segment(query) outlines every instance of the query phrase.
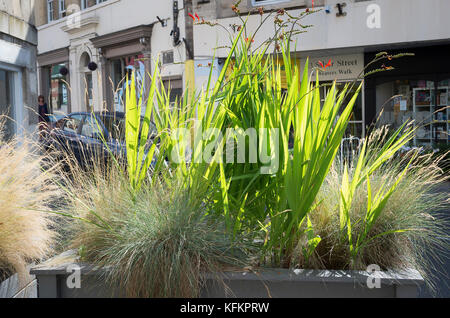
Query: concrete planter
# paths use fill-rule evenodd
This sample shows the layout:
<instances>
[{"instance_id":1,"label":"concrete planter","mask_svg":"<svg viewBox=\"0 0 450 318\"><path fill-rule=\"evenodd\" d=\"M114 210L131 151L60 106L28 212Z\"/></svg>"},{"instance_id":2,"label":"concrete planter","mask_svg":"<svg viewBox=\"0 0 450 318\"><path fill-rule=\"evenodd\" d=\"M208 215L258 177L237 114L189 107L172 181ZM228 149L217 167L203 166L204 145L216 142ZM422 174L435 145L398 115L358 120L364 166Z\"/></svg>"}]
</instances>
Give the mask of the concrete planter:
<instances>
[{"instance_id":1,"label":"concrete planter","mask_svg":"<svg viewBox=\"0 0 450 318\"><path fill-rule=\"evenodd\" d=\"M223 298L227 297L250 298L266 298L273 297L300 298L317 297L321 298L336 297L354 298L359 297L382 297L389 298L418 297L418 287L423 283L423 279L418 272L413 270L402 272L377 272L372 274L362 271L297 270L275 269L262 269L258 273L236 272L222 273L223 280L230 292L226 293L223 284L217 282L213 279L213 275L207 275L206 285L201 294L201 298ZM44 264L31 270L38 280L38 294L40 298L71 298L78 297L82 298L113 297L119 295L118 291L105 285L102 274L108 269L99 269L88 265L78 264L81 275L81 288L68 288L67 280L73 282L73 272L67 269L73 269L74 262L51 266ZM379 288L369 288L367 282L375 283L378 278L380 283Z\"/></svg>"},{"instance_id":2,"label":"concrete planter","mask_svg":"<svg viewBox=\"0 0 450 318\"><path fill-rule=\"evenodd\" d=\"M18 275L16 274L1 282L0 283L0 298L37 298L38 293L37 286L37 281L35 276L30 276L28 280L22 286L19 282Z\"/></svg>"}]
</instances>

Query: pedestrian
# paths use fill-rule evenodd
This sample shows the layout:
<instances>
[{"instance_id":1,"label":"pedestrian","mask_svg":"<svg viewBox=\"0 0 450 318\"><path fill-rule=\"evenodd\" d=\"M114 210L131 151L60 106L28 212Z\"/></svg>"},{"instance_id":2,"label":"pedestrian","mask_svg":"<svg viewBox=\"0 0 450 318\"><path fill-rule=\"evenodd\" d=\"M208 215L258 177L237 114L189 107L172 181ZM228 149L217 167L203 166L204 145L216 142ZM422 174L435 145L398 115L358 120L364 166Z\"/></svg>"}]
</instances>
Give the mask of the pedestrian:
<instances>
[{"instance_id":1,"label":"pedestrian","mask_svg":"<svg viewBox=\"0 0 450 318\"><path fill-rule=\"evenodd\" d=\"M45 103L45 98L41 94L38 98L39 112L39 139L42 141L49 130L49 125L50 121L48 107L47 103Z\"/></svg>"}]
</instances>

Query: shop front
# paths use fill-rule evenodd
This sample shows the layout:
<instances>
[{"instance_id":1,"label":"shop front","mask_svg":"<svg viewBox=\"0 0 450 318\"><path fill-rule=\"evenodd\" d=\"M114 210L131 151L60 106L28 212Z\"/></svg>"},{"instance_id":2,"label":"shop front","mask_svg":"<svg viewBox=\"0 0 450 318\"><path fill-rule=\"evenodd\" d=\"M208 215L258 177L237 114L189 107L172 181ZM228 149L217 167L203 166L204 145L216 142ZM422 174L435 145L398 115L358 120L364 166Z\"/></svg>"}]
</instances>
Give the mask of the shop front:
<instances>
[{"instance_id":1,"label":"shop front","mask_svg":"<svg viewBox=\"0 0 450 318\"><path fill-rule=\"evenodd\" d=\"M366 103L367 109L366 118L367 122L375 122L376 126L389 125L393 129L397 128L407 121L413 121L417 128L413 144L417 146L437 148L448 145L450 141L449 135L450 131L450 64L447 60L450 55L450 45L435 46L406 49L388 53L395 54L408 52L415 55L389 61L382 62L394 67L394 71L387 71L374 74L366 79ZM366 63L373 59L375 53L366 53Z\"/></svg>"},{"instance_id":2,"label":"shop front","mask_svg":"<svg viewBox=\"0 0 450 318\"><path fill-rule=\"evenodd\" d=\"M69 69L69 50L66 48L63 49L39 55L38 59L40 82L40 90L39 88L40 95L43 95L49 107L49 112L57 116L63 116L71 112L70 88Z\"/></svg>"},{"instance_id":3,"label":"shop front","mask_svg":"<svg viewBox=\"0 0 450 318\"><path fill-rule=\"evenodd\" d=\"M131 85L131 75L134 71L136 78L137 92L141 92L141 86L145 95L149 86L149 76L151 65L151 48L150 48L152 29L152 25L143 25L125 30L96 37L90 40L99 53L101 62L101 74L103 86L103 95L105 99L105 104L103 108L112 111L119 111L123 112L125 109L125 103L126 89Z\"/></svg>"},{"instance_id":4,"label":"shop front","mask_svg":"<svg viewBox=\"0 0 450 318\"><path fill-rule=\"evenodd\" d=\"M315 56L309 57L309 69L312 75L315 77L313 70L319 70L320 87L322 102L326 98L334 81L336 81L337 89L342 90L347 84L349 92L342 105L347 105L353 95L361 84L361 78L364 68L364 53L358 53L356 54L347 54L320 56ZM359 139L364 138L366 133L365 116L364 83L362 90L354 106L345 138L350 139L354 138ZM302 54L300 66L302 73L304 69L307 55Z\"/></svg>"}]
</instances>

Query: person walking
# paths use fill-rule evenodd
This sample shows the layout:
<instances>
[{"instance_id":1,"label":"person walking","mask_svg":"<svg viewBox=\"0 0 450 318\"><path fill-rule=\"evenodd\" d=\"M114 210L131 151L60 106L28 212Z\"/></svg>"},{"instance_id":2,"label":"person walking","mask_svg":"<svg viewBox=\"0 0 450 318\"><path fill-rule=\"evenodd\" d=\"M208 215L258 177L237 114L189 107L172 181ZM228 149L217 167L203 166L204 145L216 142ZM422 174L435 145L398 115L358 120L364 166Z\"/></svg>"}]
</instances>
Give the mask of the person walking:
<instances>
[{"instance_id":1,"label":"person walking","mask_svg":"<svg viewBox=\"0 0 450 318\"><path fill-rule=\"evenodd\" d=\"M50 121L48 107L47 103L45 103L45 98L41 94L38 98L38 102L39 122L39 139L42 141L49 130L49 125Z\"/></svg>"}]
</instances>

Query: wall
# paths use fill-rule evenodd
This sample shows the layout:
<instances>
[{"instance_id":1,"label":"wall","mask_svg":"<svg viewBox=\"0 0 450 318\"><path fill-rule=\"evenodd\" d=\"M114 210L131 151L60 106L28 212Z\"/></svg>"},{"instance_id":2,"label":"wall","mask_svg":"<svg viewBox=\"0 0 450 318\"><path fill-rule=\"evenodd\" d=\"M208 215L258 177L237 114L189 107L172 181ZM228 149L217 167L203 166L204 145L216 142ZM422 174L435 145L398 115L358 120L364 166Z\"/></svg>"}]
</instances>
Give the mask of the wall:
<instances>
[{"instance_id":1,"label":"wall","mask_svg":"<svg viewBox=\"0 0 450 318\"><path fill-rule=\"evenodd\" d=\"M439 41L447 41L450 37L450 19L447 18L450 11L450 1L446 0L385 0L354 2L353 0L344 2L348 5L343 9L347 14L343 17L336 17L336 4L344 1L332 0L326 0L324 4L328 6L332 12L328 13L324 10L308 16L301 21L305 25L313 25L308 31L295 37L297 47L292 49L301 52L306 52L314 54L314 51L335 50L340 49L344 51L351 48L352 53L357 48L362 51L368 47L383 47L390 48L408 43L418 44L422 42ZM200 56L211 56L211 50L216 47L228 44L228 37L225 31L203 25L196 25L195 32L196 54ZM380 14L381 28L371 28L367 27L367 21L371 13L367 12L369 5L378 5L381 10ZM273 33L273 20L264 25L255 39L255 48ZM226 18L217 20L230 31L233 24L242 24L238 18ZM260 20L260 15L250 15L248 22L249 29L256 29ZM294 15L299 15L305 9L300 9L290 12ZM218 50L218 56L226 55L226 50ZM205 14L209 14L210 10L206 10Z\"/></svg>"},{"instance_id":2,"label":"wall","mask_svg":"<svg viewBox=\"0 0 450 318\"><path fill-rule=\"evenodd\" d=\"M20 133L23 129L30 130L34 129L37 122L37 116L35 112L37 96L36 48L37 42L37 33L34 25L35 21L34 12L35 0L29 0L13 1L0 1L0 68L13 71L14 85L14 111L18 125L16 133Z\"/></svg>"}]
</instances>

